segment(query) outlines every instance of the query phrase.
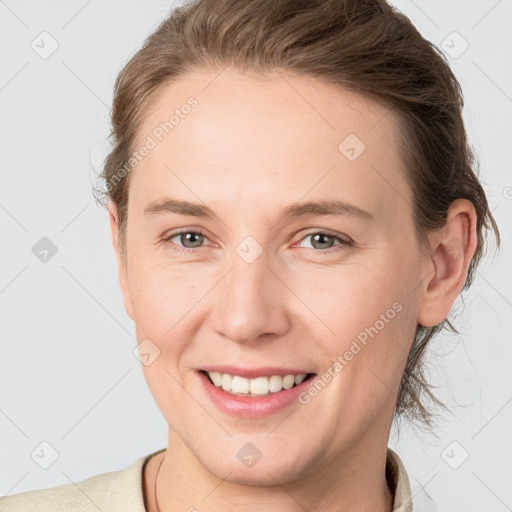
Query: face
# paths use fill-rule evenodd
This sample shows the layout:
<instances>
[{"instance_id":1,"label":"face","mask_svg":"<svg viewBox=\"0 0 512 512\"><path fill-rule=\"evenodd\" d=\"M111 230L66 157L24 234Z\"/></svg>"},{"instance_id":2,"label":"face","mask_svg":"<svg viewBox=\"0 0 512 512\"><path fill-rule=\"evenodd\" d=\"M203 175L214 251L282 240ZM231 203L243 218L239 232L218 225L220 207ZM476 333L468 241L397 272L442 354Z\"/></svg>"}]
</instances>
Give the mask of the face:
<instances>
[{"instance_id":1,"label":"face","mask_svg":"<svg viewBox=\"0 0 512 512\"><path fill-rule=\"evenodd\" d=\"M397 121L392 112L374 101L316 80L288 75L244 75L228 69L218 76L207 72L190 74L162 90L140 127L135 147L152 146L131 173L126 234L126 265L120 263L120 276L126 309L135 323L138 342L148 354L143 370L151 391L170 428L170 433L182 442L184 450L216 476L243 483L264 484L304 477L342 457L356 457L376 443L386 443L398 389L418 320L421 260L412 220L412 196L396 146ZM163 124L177 108L172 128Z\"/></svg>"}]
</instances>

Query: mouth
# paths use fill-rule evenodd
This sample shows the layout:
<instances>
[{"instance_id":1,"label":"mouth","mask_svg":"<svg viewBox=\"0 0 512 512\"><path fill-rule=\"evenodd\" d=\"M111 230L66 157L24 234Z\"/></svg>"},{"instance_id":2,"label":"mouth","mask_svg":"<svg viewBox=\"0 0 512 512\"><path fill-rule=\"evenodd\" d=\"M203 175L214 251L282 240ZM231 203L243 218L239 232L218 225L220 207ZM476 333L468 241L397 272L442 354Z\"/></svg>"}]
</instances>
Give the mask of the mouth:
<instances>
[{"instance_id":1,"label":"mouth","mask_svg":"<svg viewBox=\"0 0 512 512\"><path fill-rule=\"evenodd\" d=\"M316 373L296 373L254 376L250 378L239 375L214 371L200 370L199 373L205 376L209 383L227 394L234 396L256 398L262 398L278 394L282 392L299 386L314 377Z\"/></svg>"}]
</instances>

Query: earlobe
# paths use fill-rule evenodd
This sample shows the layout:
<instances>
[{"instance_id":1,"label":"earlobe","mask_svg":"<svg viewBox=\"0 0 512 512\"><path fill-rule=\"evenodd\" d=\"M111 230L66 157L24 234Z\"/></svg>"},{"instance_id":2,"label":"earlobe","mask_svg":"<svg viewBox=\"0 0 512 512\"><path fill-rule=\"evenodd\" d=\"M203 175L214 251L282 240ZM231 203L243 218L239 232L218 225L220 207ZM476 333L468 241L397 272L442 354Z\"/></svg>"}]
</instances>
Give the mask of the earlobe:
<instances>
[{"instance_id":1,"label":"earlobe","mask_svg":"<svg viewBox=\"0 0 512 512\"><path fill-rule=\"evenodd\" d=\"M447 222L445 226L431 235L431 254L425 265L431 270L424 283L418 316L418 323L425 327L438 325L446 318L465 283L469 266L477 247L476 218L476 212L473 204L465 199L458 199L451 204L448 211Z\"/></svg>"},{"instance_id":2,"label":"earlobe","mask_svg":"<svg viewBox=\"0 0 512 512\"><path fill-rule=\"evenodd\" d=\"M112 243L116 257L118 272L118 277L123 298L125 309L129 317L134 320L133 308L132 306L128 283L127 270L125 261L120 253L119 240L119 224L116 206L110 202L108 206L109 218L111 231Z\"/></svg>"}]
</instances>

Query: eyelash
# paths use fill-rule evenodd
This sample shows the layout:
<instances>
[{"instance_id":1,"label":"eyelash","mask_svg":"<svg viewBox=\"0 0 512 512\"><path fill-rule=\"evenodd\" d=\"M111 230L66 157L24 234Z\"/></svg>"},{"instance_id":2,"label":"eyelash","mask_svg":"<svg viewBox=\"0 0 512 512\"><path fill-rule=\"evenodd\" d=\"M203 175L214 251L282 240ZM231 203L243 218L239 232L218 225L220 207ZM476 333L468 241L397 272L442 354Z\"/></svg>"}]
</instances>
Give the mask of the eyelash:
<instances>
[{"instance_id":1,"label":"eyelash","mask_svg":"<svg viewBox=\"0 0 512 512\"><path fill-rule=\"evenodd\" d=\"M313 248L312 250L319 253L328 254L335 252L344 247L349 247L353 245L353 241L347 237L345 238L326 230L319 231L314 231L307 234L298 241L300 242L309 237L315 235L325 235L338 240L340 243L329 249L322 250ZM195 230L186 230L173 233L163 239L164 242L170 244L173 250L179 253L189 253L197 251L200 247L194 249L190 248L186 248L175 244L169 240L179 235L190 233L198 234L207 238L206 233L199 229Z\"/></svg>"}]
</instances>

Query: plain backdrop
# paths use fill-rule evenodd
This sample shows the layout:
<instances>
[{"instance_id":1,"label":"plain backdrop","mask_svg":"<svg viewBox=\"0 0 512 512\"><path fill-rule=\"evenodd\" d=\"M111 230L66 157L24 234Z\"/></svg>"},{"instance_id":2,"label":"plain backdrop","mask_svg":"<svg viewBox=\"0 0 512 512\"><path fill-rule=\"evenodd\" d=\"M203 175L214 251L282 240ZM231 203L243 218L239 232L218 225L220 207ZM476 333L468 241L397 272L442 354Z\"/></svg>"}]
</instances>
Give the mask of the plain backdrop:
<instances>
[{"instance_id":1,"label":"plain backdrop","mask_svg":"<svg viewBox=\"0 0 512 512\"><path fill-rule=\"evenodd\" d=\"M0 0L0 144L1 148L0 227L0 309L1 319L0 388L0 493L4 495L79 481L93 475L126 467L138 458L167 445L167 425L154 402L133 351L136 345L133 324L125 313L120 294L106 211L95 205L91 186L108 150L109 114L114 80L120 69L174 4L166 1L24 1ZM439 386L438 394L452 411L443 415L435 434L404 426L399 439L393 431L389 444L400 454L410 474L416 503L428 510L501 512L512 509L512 381L511 362L512 299L511 252L512 190L512 2L508 0L449 1L405 0L392 3L410 17L423 35L445 51L465 93L465 119L471 142L479 157L481 178L503 237L503 247L496 257L492 250L480 268L472 289L459 301L455 323L462 335L442 334L433 345L429 358L431 379ZM45 261L41 261L40 247L47 251Z\"/></svg>"}]
</instances>

